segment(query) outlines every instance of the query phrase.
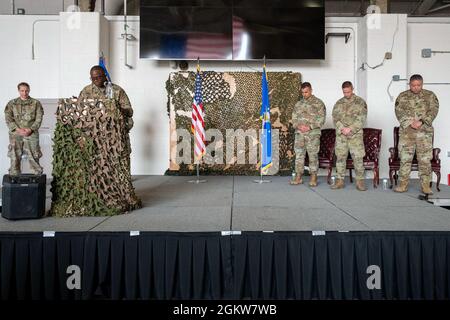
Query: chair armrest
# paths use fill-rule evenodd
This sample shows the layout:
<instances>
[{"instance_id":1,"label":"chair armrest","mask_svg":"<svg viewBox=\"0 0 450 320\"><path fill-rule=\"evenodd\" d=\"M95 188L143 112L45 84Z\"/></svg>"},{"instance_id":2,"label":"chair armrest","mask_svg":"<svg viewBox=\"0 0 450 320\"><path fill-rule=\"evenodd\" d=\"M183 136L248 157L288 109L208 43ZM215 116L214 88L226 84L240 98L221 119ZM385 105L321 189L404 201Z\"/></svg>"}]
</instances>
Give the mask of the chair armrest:
<instances>
[{"instance_id":1,"label":"chair armrest","mask_svg":"<svg viewBox=\"0 0 450 320\"><path fill-rule=\"evenodd\" d=\"M395 159L396 157L396 152L397 154L396 149L397 148L391 147L389 148L390 158Z\"/></svg>"},{"instance_id":2,"label":"chair armrest","mask_svg":"<svg viewBox=\"0 0 450 320\"><path fill-rule=\"evenodd\" d=\"M439 155L441 151L441 149L439 148L434 148L433 151L433 159L437 161L441 160L439 159Z\"/></svg>"}]
</instances>

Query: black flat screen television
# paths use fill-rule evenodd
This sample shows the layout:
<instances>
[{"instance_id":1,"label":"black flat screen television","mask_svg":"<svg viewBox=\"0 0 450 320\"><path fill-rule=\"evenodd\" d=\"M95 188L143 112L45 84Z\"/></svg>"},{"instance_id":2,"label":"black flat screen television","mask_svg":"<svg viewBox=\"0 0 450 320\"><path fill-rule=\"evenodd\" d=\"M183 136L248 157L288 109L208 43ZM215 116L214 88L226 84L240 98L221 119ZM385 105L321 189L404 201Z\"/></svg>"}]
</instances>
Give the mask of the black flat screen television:
<instances>
[{"instance_id":1,"label":"black flat screen television","mask_svg":"<svg viewBox=\"0 0 450 320\"><path fill-rule=\"evenodd\" d=\"M168 60L194 60L198 58L205 60L239 60L270 59L325 59L325 19L324 0L140 0L140 58L145 59Z\"/></svg>"}]
</instances>

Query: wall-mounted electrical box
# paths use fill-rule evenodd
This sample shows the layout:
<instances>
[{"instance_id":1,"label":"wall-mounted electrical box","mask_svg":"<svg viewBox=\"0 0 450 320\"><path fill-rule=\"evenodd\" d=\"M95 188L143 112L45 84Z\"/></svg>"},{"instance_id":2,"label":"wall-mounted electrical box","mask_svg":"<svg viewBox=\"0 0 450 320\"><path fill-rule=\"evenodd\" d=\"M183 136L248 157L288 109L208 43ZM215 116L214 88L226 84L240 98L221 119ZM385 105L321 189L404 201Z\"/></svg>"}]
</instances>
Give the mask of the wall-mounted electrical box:
<instances>
[{"instance_id":1,"label":"wall-mounted electrical box","mask_svg":"<svg viewBox=\"0 0 450 320\"><path fill-rule=\"evenodd\" d=\"M422 58L430 58L432 54L432 49L427 48L423 48L425 49L422 49L422 55L421 53Z\"/></svg>"}]
</instances>

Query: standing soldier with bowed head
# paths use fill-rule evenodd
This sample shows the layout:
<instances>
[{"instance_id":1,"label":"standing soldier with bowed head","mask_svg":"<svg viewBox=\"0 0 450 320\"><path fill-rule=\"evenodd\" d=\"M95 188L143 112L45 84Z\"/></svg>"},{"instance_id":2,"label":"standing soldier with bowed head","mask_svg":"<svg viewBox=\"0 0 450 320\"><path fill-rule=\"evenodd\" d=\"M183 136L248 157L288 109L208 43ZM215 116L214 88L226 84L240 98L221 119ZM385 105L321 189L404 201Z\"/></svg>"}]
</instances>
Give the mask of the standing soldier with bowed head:
<instances>
[{"instance_id":1,"label":"standing soldier with bowed head","mask_svg":"<svg viewBox=\"0 0 450 320\"><path fill-rule=\"evenodd\" d=\"M342 85L342 89L344 97L338 100L334 106L332 115L336 130L336 142L335 146L336 162L336 173L337 171L336 183L330 188L335 189L344 188L345 184L344 182L347 158L350 150L356 174L356 188L360 191L366 191L364 176L365 170L363 164L363 158L365 155L365 150L363 138L363 129L367 116L367 103L361 98L353 93L353 84L349 81L345 81Z\"/></svg>"},{"instance_id":2,"label":"standing soldier with bowed head","mask_svg":"<svg viewBox=\"0 0 450 320\"><path fill-rule=\"evenodd\" d=\"M306 153L307 151L309 158L309 165L311 177L309 186L313 187L317 186L317 173L319 165L318 156L320 148L320 143L321 129L325 121L326 111L324 103L312 94L312 88L310 82L304 82L301 86L301 93L303 97L295 106L292 117L292 122L295 129L295 139L294 150L296 155L295 166L296 177L290 183L294 185L302 184L302 178Z\"/></svg>"},{"instance_id":3,"label":"standing soldier with bowed head","mask_svg":"<svg viewBox=\"0 0 450 320\"><path fill-rule=\"evenodd\" d=\"M39 163L39 159L42 155L39 143L39 131L44 113L42 105L38 100L34 99L29 96L30 88L29 84L22 82L17 85L19 94L18 98L9 101L5 109L5 118L9 131L9 140L8 157L10 157L11 163L9 171L10 175L21 175L21 158L24 151L26 152L32 173L38 175L42 174L43 170Z\"/></svg>"},{"instance_id":4,"label":"standing soldier with bowed head","mask_svg":"<svg viewBox=\"0 0 450 320\"><path fill-rule=\"evenodd\" d=\"M431 165L434 129L432 123L438 113L439 107L439 103L435 94L431 91L423 89L423 79L421 75L416 74L410 77L409 85L410 89L401 93L397 98L395 104L395 114L400 124L399 137L399 153L401 162L400 167L400 185L393 190L396 192L406 192L408 188L411 164L416 151L419 169L419 174L421 182L421 189L424 194L433 194L430 187L432 170Z\"/></svg>"}]
</instances>

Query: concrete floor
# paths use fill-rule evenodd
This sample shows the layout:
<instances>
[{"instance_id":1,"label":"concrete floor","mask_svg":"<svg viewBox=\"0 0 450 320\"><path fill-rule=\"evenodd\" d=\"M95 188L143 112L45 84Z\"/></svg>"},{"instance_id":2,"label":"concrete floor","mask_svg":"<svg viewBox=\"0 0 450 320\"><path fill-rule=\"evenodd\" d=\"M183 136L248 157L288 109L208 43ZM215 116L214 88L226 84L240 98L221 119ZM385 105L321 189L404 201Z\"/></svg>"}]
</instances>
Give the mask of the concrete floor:
<instances>
[{"instance_id":1,"label":"concrete floor","mask_svg":"<svg viewBox=\"0 0 450 320\"><path fill-rule=\"evenodd\" d=\"M266 177L273 182L262 184L252 183L258 177L234 176L207 176L204 184L193 184L186 182L193 177L153 176L139 176L134 178L134 185L144 204L143 208L123 215L107 217L58 218L50 217L34 220L10 221L0 217L0 232L81 231L165 231L190 232L238 230L243 231L383 231L450 231L450 211L418 199L419 192L418 181L412 181L408 193L398 195L391 190L373 189L370 180L367 184L370 190L360 193L348 181L345 190L332 191L321 176L319 180L320 184L317 188L311 188L306 185L292 186L288 184L289 177ZM441 184L441 192L435 191L433 198L450 199L450 187ZM50 205L50 194L48 190L47 201L47 209Z\"/></svg>"}]
</instances>

